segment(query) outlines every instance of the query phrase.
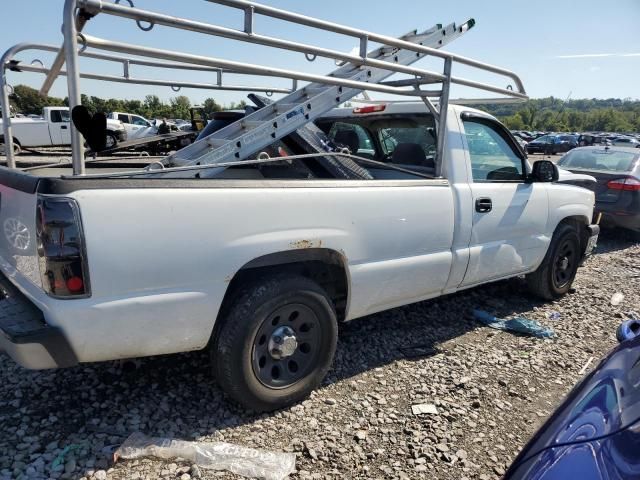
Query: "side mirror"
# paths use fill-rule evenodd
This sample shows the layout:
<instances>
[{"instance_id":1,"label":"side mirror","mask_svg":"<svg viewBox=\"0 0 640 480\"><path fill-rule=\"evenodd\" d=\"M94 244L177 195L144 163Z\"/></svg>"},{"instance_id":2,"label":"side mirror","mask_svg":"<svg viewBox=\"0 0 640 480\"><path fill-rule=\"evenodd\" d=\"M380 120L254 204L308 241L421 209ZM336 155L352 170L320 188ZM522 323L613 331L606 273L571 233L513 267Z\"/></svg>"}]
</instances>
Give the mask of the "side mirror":
<instances>
[{"instance_id":1,"label":"side mirror","mask_svg":"<svg viewBox=\"0 0 640 480\"><path fill-rule=\"evenodd\" d=\"M533 164L532 171L529 178L531 182L556 182L559 178L559 172L557 166L552 162L548 160L539 160Z\"/></svg>"},{"instance_id":2,"label":"side mirror","mask_svg":"<svg viewBox=\"0 0 640 480\"><path fill-rule=\"evenodd\" d=\"M640 332L640 321L635 319L625 320L622 324L620 324L616 332L617 341L621 342L635 338Z\"/></svg>"}]
</instances>

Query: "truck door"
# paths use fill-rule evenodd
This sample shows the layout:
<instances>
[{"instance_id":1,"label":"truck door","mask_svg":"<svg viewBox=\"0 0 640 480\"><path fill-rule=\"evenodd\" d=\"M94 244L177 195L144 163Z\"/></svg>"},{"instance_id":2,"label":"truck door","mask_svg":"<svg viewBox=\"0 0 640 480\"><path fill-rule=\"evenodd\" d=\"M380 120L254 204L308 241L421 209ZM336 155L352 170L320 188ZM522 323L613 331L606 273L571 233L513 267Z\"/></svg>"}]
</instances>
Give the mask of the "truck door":
<instances>
[{"instance_id":1,"label":"truck door","mask_svg":"<svg viewBox=\"0 0 640 480\"><path fill-rule=\"evenodd\" d=\"M70 137L70 114L68 110L50 110L50 120L49 127L52 145L70 145L71 142Z\"/></svg>"},{"instance_id":2,"label":"truck door","mask_svg":"<svg viewBox=\"0 0 640 480\"><path fill-rule=\"evenodd\" d=\"M131 123L131 116L127 114L117 114L117 120L121 121L124 127L127 134L127 139L129 140L137 138L137 133L138 127L137 127Z\"/></svg>"},{"instance_id":3,"label":"truck door","mask_svg":"<svg viewBox=\"0 0 640 480\"><path fill-rule=\"evenodd\" d=\"M463 113L462 122L467 146L466 151L472 176L471 183L473 218L472 233L469 248L470 260L462 285L467 286L519 273L528 270L543 256L548 244L544 236L548 214L547 186L543 183L526 183L527 168L526 159L504 126L489 118Z\"/></svg>"},{"instance_id":4,"label":"truck door","mask_svg":"<svg viewBox=\"0 0 640 480\"><path fill-rule=\"evenodd\" d=\"M141 138L153 135L155 134L156 130L148 121L141 117L136 115L130 115L130 124L124 126L127 128L129 137L127 138L134 139Z\"/></svg>"}]
</instances>

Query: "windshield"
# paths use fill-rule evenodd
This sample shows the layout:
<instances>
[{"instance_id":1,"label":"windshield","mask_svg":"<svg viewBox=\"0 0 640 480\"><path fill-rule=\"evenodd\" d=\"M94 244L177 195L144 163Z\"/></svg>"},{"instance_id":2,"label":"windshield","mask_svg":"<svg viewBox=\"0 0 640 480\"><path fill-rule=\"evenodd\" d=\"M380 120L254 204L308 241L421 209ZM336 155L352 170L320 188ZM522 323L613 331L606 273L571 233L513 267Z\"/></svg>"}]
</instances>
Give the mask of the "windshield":
<instances>
[{"instance_id":1,"label":"windshield","mask_svg":"<svg viewBox=\"0 0 640 480\"><path fill-rule=\"evenodd\" d=\"M630 171L633 167L637 159L638 154L632 152L592 149L587 150L574 150L567 154L559 163L563 167L590 170L598 170L622 172Z\"/></svg>"}]
</instances>

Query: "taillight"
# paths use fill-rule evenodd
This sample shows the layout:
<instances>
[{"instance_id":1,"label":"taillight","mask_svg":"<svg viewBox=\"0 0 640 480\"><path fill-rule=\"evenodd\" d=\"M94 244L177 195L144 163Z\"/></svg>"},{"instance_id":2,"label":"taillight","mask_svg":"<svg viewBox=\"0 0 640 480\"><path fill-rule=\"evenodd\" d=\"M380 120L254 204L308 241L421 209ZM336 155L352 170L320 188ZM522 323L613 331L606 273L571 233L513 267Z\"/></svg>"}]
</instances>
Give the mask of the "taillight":
<instances>
[{"instance_id":1,"label":"taillight","mask_svg":"<svg viewBox=\"0 0 640 480\"><path fill-rule=\"evenodd\" d=\"M386 104L382 104L378 105L373 105L361 107L354 108L353 111L354 114L364 114L384 111L386 108Z\"/></svg>"},{"instance_id":2,"label":"taillight","mask_svg":"<svg viewBox=\"0 0 640 480\"><path fill-rule=\"evenodd\" d=\"M65 198L53 198L39 197L37 204L36 223L37 241L37 248L42 286L45 291L53 297L68 298L86 297L90 295L88 271L78 205L73 199Z\"/></svg>"},{"instance_id":3,"label":"taillight","mask_svg":"<svg viewBox=\"0 0 640 480\"><path fill-rule=\"evenodd\" d=\"M633 191L640 191L640 181L636 178L630 177L623 178L612 180L607 183L607 187L614 190Z\"/></svg>"}]
</instances>

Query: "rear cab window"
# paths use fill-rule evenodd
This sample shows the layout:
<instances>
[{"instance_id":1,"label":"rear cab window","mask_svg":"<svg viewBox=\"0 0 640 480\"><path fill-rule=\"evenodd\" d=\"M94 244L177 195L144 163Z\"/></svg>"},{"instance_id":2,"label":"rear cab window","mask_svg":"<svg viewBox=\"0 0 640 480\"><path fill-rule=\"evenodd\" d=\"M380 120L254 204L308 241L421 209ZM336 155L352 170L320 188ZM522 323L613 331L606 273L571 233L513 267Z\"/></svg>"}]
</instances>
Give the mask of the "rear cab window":
<instances>
[{"instance_id":1,"label":"rear cab window","mask_svg":"<svg viewBox=\"0 0 640 480\"><path fill-rule=\"evenodd\" d=\"M428 176L435 177L436 137L434 120L430 114L412 113L410 114L392 114L380 115L352 116L334 119L330 118L321 119L316 122L319 126L337 146L342 146L348 148L352 154L409 170ZM374 166L361 164L377 177L388 178ZM392 178L398 178L397 174Z\"/></svg>"}]
</instances>

